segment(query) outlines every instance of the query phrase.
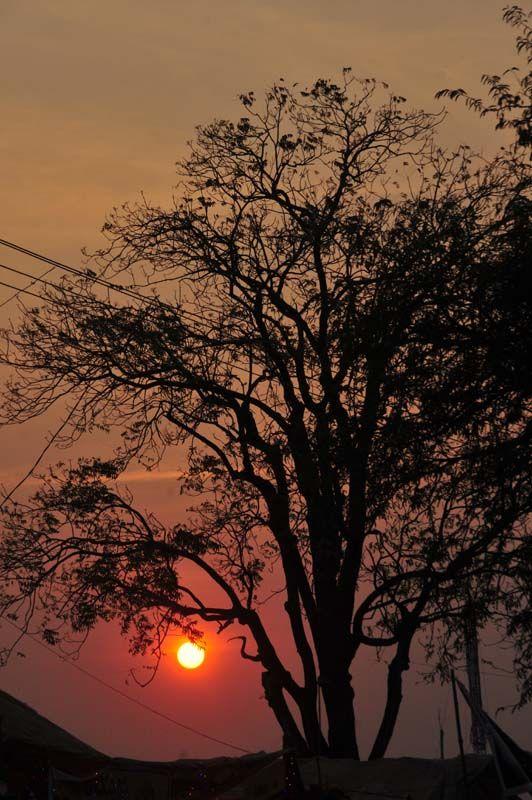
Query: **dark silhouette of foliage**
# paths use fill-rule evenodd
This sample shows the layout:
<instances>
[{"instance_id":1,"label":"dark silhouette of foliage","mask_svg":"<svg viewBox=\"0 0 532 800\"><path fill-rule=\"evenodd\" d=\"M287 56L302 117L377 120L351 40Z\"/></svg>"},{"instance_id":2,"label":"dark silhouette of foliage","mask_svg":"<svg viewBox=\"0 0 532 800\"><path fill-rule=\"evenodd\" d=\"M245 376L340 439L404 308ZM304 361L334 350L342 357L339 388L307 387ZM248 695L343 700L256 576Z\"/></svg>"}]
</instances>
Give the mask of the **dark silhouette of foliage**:
<instances>
[{"instance_id":1,"label":"dark silhouette of foliage","mask_svg":"<svg viewBox=\"0 0 532 800\"><path fill-rule=\"evenodd\" d=\"M113 211L103 229L109 244L93 257L91 273L47 291L48 304L26 309L19 324L4 332L4 357L15 373L4 399L6 421L25 421L68 397L74 439L97 428L122 430L122 443L112 461L90 460L53 470L28 502L7 504L2 551L3 608L60 635L64 625L84 635L100 620L119 619L136 652L160 651L168 630L181 628L194 638L202 622L242 626L241 656L262 663L264 692L290 748L358 758L352 674L363 649L384 653L389 659L387 694L372 757L384 755L397 720L413 640L420 637L443 671L461 643L455 622L474 601L481 622L489 616L505 636L514 636L524 700L531 694L524 660L530 651L530 540L525 523L530 507L528 385L525 359L530 343L530 309L523 296L529 252L528 167L517 151L481 161L467 147L448 154L435 144L439 118L411 109L372 80L355 80L346 69L339 84L320 79L305 92L279 81L259 104L252 93L242 95L245 116L235 122L220 120L199 128L187 158L179 164L180 186L169 210L142 201ZM168 449L189 447L184 489L201 497L189 518L169 527L137 508L119 480L135 460L154 466ZM269 570L282 577L285 612L301 667L296 675L287 670L261 617L262 587ZM97 274L149 293L147 302L103 297ZM322 688L328 732L321 732L316 709L318 680ZM215 592L204 596L192 577L200 570Z\"/></svg>"},{"instance_id":2,"label":"dark silhouette of foliage","mask_svg":"<svg viewBox=\"0 0 532 800\"><path fill-rule=\"evenodd\" d=\"M532 12L526 13L520 6L512 5L505 8L503 18L506 23L517 29L516 51L526 59L524 69L515 66L505 69L501 74L482 74L481 83L488 88L488 99L474 97L461 88L443 89L436 94L437 98L447 97L452 100L464 99L467 107L483 116L495 116L497 129L509 129L514 131L517 144L523 147L532 147L532 74L530 67L532 60L532 27L530 23Z\"/></svg>"}]
</instances>

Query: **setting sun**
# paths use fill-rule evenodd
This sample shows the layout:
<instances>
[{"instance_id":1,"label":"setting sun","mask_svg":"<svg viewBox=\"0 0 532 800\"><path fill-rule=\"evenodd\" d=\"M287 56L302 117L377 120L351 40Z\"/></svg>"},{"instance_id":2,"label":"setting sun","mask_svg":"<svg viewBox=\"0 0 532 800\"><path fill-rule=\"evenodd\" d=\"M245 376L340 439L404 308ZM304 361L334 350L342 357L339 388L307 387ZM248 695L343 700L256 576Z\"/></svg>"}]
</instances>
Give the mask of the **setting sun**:
<instances>
[{"instance_id":1,"label":"setting sun","mask_svg":"<svg viewBox=\"0 0 532 800\"><path fill-rule=\"evenodd\" d=\"M178 661L181 666L187 669L196 669L203 664L205 657L205 648L198 645L192 642L188 641L182 644L178 649L177 656Z\"/></svg>"}]
</instances>

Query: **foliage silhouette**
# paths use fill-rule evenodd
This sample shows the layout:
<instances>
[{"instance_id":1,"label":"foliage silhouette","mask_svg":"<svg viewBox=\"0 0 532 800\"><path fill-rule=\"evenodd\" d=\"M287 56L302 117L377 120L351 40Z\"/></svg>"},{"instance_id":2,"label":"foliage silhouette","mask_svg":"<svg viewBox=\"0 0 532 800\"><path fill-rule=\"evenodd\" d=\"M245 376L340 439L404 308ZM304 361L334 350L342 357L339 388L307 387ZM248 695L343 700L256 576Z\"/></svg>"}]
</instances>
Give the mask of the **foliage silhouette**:
<instances>
[{"instance_id":1,"label":"foliage silhouette","mask_svg":"<svg viewBox=\"0 0 532 800\"><path fill-rule=\"evenodd\" d=\"M114 210L103 228L109 245L93 256L92 272L45 291L50 303L26 310L19 324L4 332L4 359L15 371L5 397L5 421L30 420L66 397L72 408L71 441L97 428L122 430L122 443L112 461L90 460L52 470L28 502L7 504L1 552L2 611L38 620L48 641L60 639L64 625L84 635L100 620L119 619L136 652L161 652L166 634L177 626L194 638L202 622L243 626L241 656L262 663L264 692L290 748L359 758L351 672L364 648L390 654L386 700L371 757L384 756L396 723L413 640L421 639L443 673L460 645L460 617L469 602L516 642L516 670L525 703L532 691L526 660L530 650L530 539L525 525L530 503L527 353L530 345L530 307L523 296L529 255L528 166L519 146L486 161L464 147L447 154L435 142L440 117L412 109L373 80L357 80L345 69L338 84L321 78L305 92L280 80L259 104L252 93L241 95L245 115L236 122L218 120L199 129L186 159L179 164L180 185L171 209L158 208L146 200ZM184 490L202 496L190 518L170 528L135 506L119 479L137 459L154 467L169 448L189 448ZM269 569L282 576L286 617L300 661L299 675L289 672L260 615ZM130 293L150 286L150 300L120 304L103 295L94 275L111 280L126 274ZM328 732L321 732L316 711L318 681L323 695ZM217 593L201 595L191 567L209 579Z\"/></svg>"}]
</instances>

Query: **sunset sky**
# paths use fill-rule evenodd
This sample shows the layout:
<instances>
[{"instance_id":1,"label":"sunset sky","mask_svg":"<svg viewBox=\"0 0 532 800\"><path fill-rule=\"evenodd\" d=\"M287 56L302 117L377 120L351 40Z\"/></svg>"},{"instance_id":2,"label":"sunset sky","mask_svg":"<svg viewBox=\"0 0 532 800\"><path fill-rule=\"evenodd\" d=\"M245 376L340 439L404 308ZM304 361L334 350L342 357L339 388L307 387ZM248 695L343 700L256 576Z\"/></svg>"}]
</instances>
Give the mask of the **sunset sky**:
<instances>
[{"instance_id":1,"label":"sunset sky","mask_svg":"<svg viewBox=\"0 0 532 800\"><path fill-rule=\"evenodd\" d=\"M96 248L107 210L144 192L150 200L165 202L176 182L174 166L198 123L239 114L238 93L253 89L257 94L280 76L305 84L320 76L337 75L343 66L352 66L354 74L385 80L412 105L434 111L442 106L433 100L438 88L460 86L477 92L481 73L511 66L514 59L512 32L501 23L502 0L197 0L185 3L181 0L0 0L0 71L2 78L0 236L70 263L79 265L81 247ZM175 656L178 640L170 643L158 677L144 691L126 680L132 661L115 628L102 626L92 635L78 663L115 686L175 719L251 750L279 748L279 732L261 694L259 665L241 661L230 631L219 637L207 629L207 659L196 672L178 668ZM0 671L0 686L97 748L111 754L150 759L231 754L231 750L195 736L129 703L31 642L22 642L9 665ZM435 756L438 751L437 716L439 708L447 729L449 753L455 753L450 689L423 685L418 674L422 666L414 665L406 680L406 700L389 754ZM38 454L56 418L52 415L19 429L0 429L0 483L9 488L17 482ZM186 501L177 492L176 474L183 464L178 453L161 474L138 471L131 476L131 487L138 502L174 522L185 518ZM373 719L372 729L360 728L361 747L365 753L380 714L385 667L369 660L358 667L354 680L362 720ZM490 151L498 144L490 122L482 122L459 106L452 106L441 133L445 144L464 142ZM486 666L485 685L488 712L513 700L512 681ZM530 711L515 715L502 714L498 720L526 746L532 747ZM113 442L102 436L83 441L72 454L110 454ZM39 275L45 268L0 248L0 261ZM0 308L0 325L17 316L16 301ZM280 612L275 600L266 607L266 622L275 628ZM13 637L5 624L0 631L3 642ZM484 648L483 655L496 659L496 650ZM283 632L279 626L275 633L282 648ZM0 303L11 291L0 287ZM49 462L66 456L52 451Z\"/></svg>"}]
</instances>

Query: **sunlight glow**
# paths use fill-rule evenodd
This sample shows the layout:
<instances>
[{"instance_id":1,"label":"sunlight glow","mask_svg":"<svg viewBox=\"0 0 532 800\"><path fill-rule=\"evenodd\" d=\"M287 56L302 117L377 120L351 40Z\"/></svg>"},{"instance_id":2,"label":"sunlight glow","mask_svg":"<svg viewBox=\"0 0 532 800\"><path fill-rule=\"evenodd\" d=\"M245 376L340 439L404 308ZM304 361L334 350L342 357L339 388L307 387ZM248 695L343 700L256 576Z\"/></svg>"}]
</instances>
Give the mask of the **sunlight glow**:
<instances>
[{"instance_id":1,"label":"sunlight glow","mask_svg":"<svg viewBox=\"0 0 532 800\"><path fill-rule=\"evenodd\" d=\"M186 669L195 669L203 664L205 657L205 648L198 645L190 641L186 641L178 648L177 657L179 664Z\"/></svg>"}]
</instances>

